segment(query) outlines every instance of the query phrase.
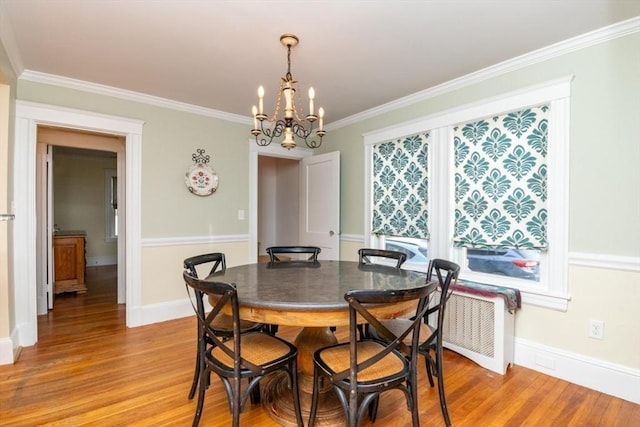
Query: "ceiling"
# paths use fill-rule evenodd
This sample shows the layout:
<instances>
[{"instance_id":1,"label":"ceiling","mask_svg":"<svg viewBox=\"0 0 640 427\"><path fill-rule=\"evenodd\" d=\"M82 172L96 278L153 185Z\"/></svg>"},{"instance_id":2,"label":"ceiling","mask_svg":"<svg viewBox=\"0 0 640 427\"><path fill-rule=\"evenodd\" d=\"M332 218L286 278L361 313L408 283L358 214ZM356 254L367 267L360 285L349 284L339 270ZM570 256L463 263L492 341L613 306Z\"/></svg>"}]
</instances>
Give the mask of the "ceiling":
<instances>
[{"instance_id":1,"label":"ceiling","mask_svg":"<svg viewBox=\"0 0 640 427\"><path fill-rule=\"evenodd\" d=\"M269 1L161 0L114 1L108 0L0 0L0 9L2 41L18 74L27 71L80 80L248 117L257 99L257 86L265 86L265 112L270 113L275 105L275 92L287 66L286 49L278 42L281 34L294 33L301 42L291 53L291 72L300 85L298 94L305 103L308 87L313 86L316 92L316 107L324 106L326 114L325 123L331 123L561 41L640 15L640 0L376 0L275 0Z\"/></svg>"}]
</instances>

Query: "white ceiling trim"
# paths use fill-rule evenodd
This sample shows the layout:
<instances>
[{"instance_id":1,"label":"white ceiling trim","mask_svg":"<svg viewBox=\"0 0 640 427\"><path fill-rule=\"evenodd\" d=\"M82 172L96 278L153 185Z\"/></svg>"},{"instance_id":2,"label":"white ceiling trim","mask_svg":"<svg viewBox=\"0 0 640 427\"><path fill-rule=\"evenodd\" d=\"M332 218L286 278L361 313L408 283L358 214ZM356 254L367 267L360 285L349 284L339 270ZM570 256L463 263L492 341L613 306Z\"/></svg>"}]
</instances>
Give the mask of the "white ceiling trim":
<instances>
[{"instance_id":1,"label":"white ceiling trim","mask_svg":"<svg viewBox=\"0 0 640 427\"><path fill-rule=\"evenodd\" d=\"M150 105L176 110L248 125L252 124L252 119L248 117L207 108L159 97L109 86L55 75L28 70L26 70L20 75L19 80L29 81L57 86L92 93L109 96Z\"/></svg>"},{"instance_id":2,"label":"white ceiling trim","mask_svg":"<svg viewBox=\"0 0 640 427\"><path fill-rule=\"evenodd\" d=\"M474 84L563 55L575 51L579 50L620 37L640 31L640 16L629 20L593 31L511 59L416 93L362 112L332 123L326 126L327 130L337 129L381 114L405 107Z\"/></svg>"},{"instance_id":3,"label":"white ceiling trim","mask_svg":"<svg viewBox=\"0 0 640 427\"><path fill-rule=\"evenodd\" d=\"M640 31L640 16L629 20L593 31L511 59L430 88L331 123L326 126L327 130L337 129L378 115L392 111L507 73L575 51ZM248 125L252 123L250 117L230 113L118 88L29 70L25 70L19 76L19 80L31 81L129 100L142 103ZM3 30L1 36L9 55L18 51L10 48L6 43L13 38L7 38L4 14L0 14L0 21ZM21 69L19 56L10 55L12 65L15 71Z\"/></svg>"}]
</instances>

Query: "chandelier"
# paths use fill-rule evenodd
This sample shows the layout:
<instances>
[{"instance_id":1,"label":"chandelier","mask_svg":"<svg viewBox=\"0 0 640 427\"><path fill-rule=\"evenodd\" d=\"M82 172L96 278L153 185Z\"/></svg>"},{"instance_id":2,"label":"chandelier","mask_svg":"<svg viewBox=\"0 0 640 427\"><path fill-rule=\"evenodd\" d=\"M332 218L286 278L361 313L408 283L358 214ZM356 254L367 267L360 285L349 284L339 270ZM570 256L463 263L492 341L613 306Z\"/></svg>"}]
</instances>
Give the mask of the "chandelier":
<instances>
[{"instance_id":1,"label":"chandelier","mask_svg":"<svg viewBox=\"0 0 640 427\"><path fill-rule=\"evenodd\" d=\"M309 113L303 119L299 117L295 102L295 86L298 82L293 79L291 72L291 62L290 57L292 48L298 45L299 41L298 37L292 34L285 34L280 37L280 41L287 49L287 58L288 66L286 75L281 79L274 113L272 117L268 117L264 112L263 104L264 96L264 89L261 85L258 90L258 107L253 106L252 111L254 122L251 132L255 137L258 146L267 146L275 139L285 134L280 146L289 150L296 147L294 136L303 139L309 148L318 148L322 142L322 137L327 133L323 128L324 109L319 108L316 116L314 109L314 101L315 93L313 88L309 88ZM283 113L283 117L279 117L282 98L285 102ZM314 134L320 139L316 140L313 135L314 123L318 120L318 127Z\"/></svg>"}]
</instances>

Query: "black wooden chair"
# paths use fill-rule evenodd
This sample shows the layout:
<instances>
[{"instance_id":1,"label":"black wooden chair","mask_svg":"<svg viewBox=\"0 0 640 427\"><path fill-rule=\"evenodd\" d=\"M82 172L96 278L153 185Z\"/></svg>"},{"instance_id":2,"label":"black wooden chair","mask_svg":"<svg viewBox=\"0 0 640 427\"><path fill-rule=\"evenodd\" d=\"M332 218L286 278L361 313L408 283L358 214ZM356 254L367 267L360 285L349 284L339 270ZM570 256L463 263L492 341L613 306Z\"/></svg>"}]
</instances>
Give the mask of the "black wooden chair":
<instances>
[{"instance_id":1,"label":"black wooden chair","mask_svg":"<svg viewBox=\"0 0 640 427\"><path fill-rule=\"evenodd\" d=\"M286 372L292 392L294 409L298 425L303 425L298 394L297 367L297 349L293 344L264 332L249 332L241 333L237 292L235 284L198 279L184 271L183 276L187 290L196 313L199 325L209 343L200 362L199 391L196 411L193 421L193 427L198 426L202 413L205 394L211 372L217 374L223 383L229 402L229 408L232 414L234 427L239 425L240 414L248 398L264 376L279 370ZM231 305L233 332L230 337L220 337L211 326L222 313L222 309L227 305ZM216 302L211 311L207 314L202 300L197 294L206 295ZM247 383L243 390L242 383L245 379Z\"/></svg>"},{"instance_id":2,"label":"black wooden chair","mask_svg":"<svg viewBox=\"0 0 640 427\"><path fill-rule=\"evenodd\" d=\"M270 258L270 262L278 262L283 261L278 255L286 254L290 256L293 255L305 254L309 256L305 258L309 261L317 262L318 255L321 251L321 248L314 246L272 246L265 249Z\"/></svg>"},{"instance_id":3,"label":"black wooden chair","mask_svg":"<svg viewBox=\"0 0 640 427\"><path fill-rule=\"evenodd\" d=\"M424 317L420 331L418 353L424 355L428 379L431 387L435 386L433 376L437 376L439 398L442 415L446 425L450 426L451 424L447 406L444 386L442 334L445 315L446 304L451 294L451 285L456 283L460 270L460 266L453 262L441 259L434 259L429 262L427 280L437 281L440 294L438 301L430 306ZM402 330L406 325L411 323L412 319L393 319L380 321L383 326L392 332ZM388 339L381 331L370 327L370 334L375 339Z\"/></svg>"},{"instance_id":4,"label":"black wooden chair","mask_svg":"<svg viewBox=\"0 0 640 427\"><path fill-rule=\"evenodd\" d=\"M416 362L418 345L405 345L405 338L410 335L412 342L417 343L420 325L428 307L428 299L436 289L438 283L432 282L422 287L399 290L353 290L346 293L345 298L349 303L349 342L321 348L314 353L314 380L309 427L314 426L322 378L330 382L344 409L348 426L352 427L359 426L367 409L371 416L372 404L376 404L380 393L393 389L400 389L405 395L408 408L411 412L414 427L419 427L419 420L417 396L417 369ZM414 321L409 323L406 328L397 335L385 329L377 318L369 311L376 305L402 303L415 302ZM375 327L383 331L390 340L385 342L373 340L359 340L357 330L358 315L362 317Z\"/></svg>"},{"instance_id":5,"label":"black wooden chair","mask_svg":"<svg viewBox=\"0 0 640 427\"><path fill-rule=\"evenodd\" d=\"M321 247L311 246L272 246L265 249L270 258L271 263L290 262L294 262L296 263L291 265L299 264L301 262L307 262L318 263L318 255L321 251ZM278 325L272 324L265 327L271 334L275 335L278 330ZM288 258L278 257L278 255L285 255L297 257L301 254L306 255L302 260L298 258L291 260Z\"/></svg>"},{"instance_id":6,"label":"black wooden chair","mask_svg":"<svg viewBox=\"0 0 640 427\"><path fill-rule=\"evenodd\" d=\"M210 276L219 271L224 271L226 268L226 263L225 254L218 252L189 257L183 261L184 269L192 276L198 278L198 270L208 271L207 276ZM206 346L212 344L198 323L197 334L197 353L194 376L191 388L188 397L193 400L199 382L200 372L200 363L206 350ZM231 337L233 333L232 317L221 314L215 318L215 323L210 326L217 336L226 337ZM244 320L240 320L240 333L262 330L265 326L261 323L252 322ZM259 399L259 389L256 389L256 393L252 397L252 401L257 402ZM194 291L195 297L202 300L204 295L198 291Z\"/></svg>"},{"instance_id":7,"label":"black wooden chair","mask_svg":"<svg viewBox=\"0 0 640 427\"><path fill-rule=\"evenodd\" d=\"M390 250L367 248L362 248L358 250L359 256L359 264L364 265L376 264L379 258L392 259L396 260L395 268L400 268L407 258L406 254L402 252ZM368 324L359 324L358 329L362 338L369 338L369 329Z\"/></svg>"},{"instance_id":8,"label":"black wooden chair","mask_svg":"<svg viewBox=\"0 0 640 427\"><path fill-rule=\"evenodd\" d=\"M375 258L379 258L396 259L396 268L400 268L407 258L406 254L402 252L390 250L377 249L369 248L362 248L358 250L359 256L359 264L366 264L375 263Z\"/></svg>"}]
</instances>

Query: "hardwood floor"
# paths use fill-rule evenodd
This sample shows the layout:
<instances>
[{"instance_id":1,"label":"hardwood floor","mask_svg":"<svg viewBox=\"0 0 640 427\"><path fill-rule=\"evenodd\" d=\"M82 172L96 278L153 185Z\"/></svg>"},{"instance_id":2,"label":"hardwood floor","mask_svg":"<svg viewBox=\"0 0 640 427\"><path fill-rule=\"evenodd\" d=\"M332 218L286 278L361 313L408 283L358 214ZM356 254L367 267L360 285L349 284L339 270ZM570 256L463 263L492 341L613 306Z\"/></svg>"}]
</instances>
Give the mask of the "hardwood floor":
<instances>
[{"instance_id":1,"label":"hardwood floor","mask_svg":"<svg viewBox=\"0 0 640 427\"><path fill-rule=\"evenodd\" d=\"M5 426L190 426L196 402L186 399L193 375L196 325L193 317L129 329L125 327L125 306L116 304L115 272L113 268L100 267L87 270L88 293L79 295L65 294L57 296L54 310L38 318L39 340L35 346L23 349L19 359L14 365L0 366L0 425ZM513 367L503 376L481 368L463 357L447 350L445 359L446 391L453 426L640 426L640 406L517 366ZM226 396L218 379L212 376L212 385L207 393L201 426L230 426ZM411 424L402 393L394 391L382 396L376 425L404 427ZM422 425L443 426L436 389L429 388L423 367L420 371L420 419ZM246 426L277 426L259 407L248 404L240 422ZM279 335L293 340L299 328L281 327ZM338 329L339 340L346 338L346 330ZM183 287L176 273L176 286Z\"/></svg>"}]
</instances>

